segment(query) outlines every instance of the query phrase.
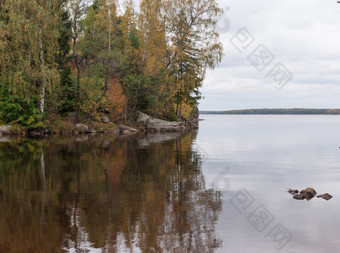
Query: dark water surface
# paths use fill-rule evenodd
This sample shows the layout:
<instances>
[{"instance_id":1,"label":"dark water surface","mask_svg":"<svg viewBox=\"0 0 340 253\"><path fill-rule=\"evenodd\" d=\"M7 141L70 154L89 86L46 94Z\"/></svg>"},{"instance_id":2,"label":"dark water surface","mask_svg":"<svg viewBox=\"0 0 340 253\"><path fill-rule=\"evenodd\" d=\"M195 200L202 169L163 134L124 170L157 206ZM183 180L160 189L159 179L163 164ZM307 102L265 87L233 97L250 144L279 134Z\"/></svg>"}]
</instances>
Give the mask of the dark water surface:
<instances>
[{"instance_id":1,"label":"dark water surface","mask_svg":"<svg viewBox=\"0 0 340 253\"><path fill-rule=\"evenodd\" d=\"M42 140L17 140L7 141L4 137L0 143L0 252L158 252L207 252L212 251L221 244L215 234L215 223L221 210L222 203L219 192L206 189L201 167L202 160L200 154L192 150L192 145L197 133L154 135L119 138L110 136L53 138Z\"/></svg>"},{"instance_id":2,"label":"dark water surface","mask_svg":"<svg viewBox=\"0 0 340 253\"><path fill-rule=\"evenodd\" d=\"M179 134L120 137L108 136L62 137L39 140L0 138L0 252L209 252L252 253L275 252L332 253L340 252L339 234L340 230L340 116L204 116L199 131ZM286 192L288 188L302 189L310 186L314 187L318 193L330 193L335 197L329 201L314 198L310 201L296 201Z\"/></svg>"}]
</instances>

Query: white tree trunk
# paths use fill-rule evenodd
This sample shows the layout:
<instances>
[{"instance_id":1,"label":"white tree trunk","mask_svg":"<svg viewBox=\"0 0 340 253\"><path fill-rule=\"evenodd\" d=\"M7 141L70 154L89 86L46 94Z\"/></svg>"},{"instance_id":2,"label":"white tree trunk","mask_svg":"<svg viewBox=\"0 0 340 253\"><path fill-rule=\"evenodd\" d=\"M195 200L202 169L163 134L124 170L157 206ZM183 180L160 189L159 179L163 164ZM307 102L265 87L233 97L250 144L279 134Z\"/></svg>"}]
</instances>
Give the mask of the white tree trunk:
<instances>
[{"instance_id":1,"label":"white tree trunk","mask_svg":"<svg viewBox=\"0 0 340 253\"><path fill-rule=\"evenodd\" d=\"M39 31L39 42L40 52L39 52L41 64L41 69L42 79L40 97L40 109L41 113L44 113L45 99L46 82L45 69L45 65L43 47L42 40L41 36L42 38L41 28Z\"/></svg>"}]
</instances>

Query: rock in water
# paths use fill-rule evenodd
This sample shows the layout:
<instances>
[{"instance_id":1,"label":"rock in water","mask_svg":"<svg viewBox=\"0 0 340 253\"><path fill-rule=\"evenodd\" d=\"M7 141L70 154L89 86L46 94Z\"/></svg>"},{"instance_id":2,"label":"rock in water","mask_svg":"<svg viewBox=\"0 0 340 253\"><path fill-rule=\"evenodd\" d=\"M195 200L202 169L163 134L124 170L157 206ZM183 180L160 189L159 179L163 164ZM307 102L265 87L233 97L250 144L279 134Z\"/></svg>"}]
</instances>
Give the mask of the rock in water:
<instances>
[{"instance_id":1,"label":"rock in water","mask_svg":"<svg viewBox=\"0 0 340 253\"><path fill-rule=\"evenodd\" d=\"M309 200L315 197L317 193L313 188L309 187L310 188L307 188L301 191L300 194L305 195L306 199Z\"/></svg>"},{"instance_id":2,"label":"rock in water","mask_svg":"<svg viewBox=\"0 0 340 253\"><path fill-rule=\"evenodd\" d=\"M293 195L295 195L299 193L299 191L295 189L289 189L288 192L289 193Z\"/></svg>"},{"instance_id":3,"label":"rock in water","mask_svg":"<svg viewBox=\"0 0 340 253\"><path fill-rule=\"evenodd\" d=\"M184 122L177 122L161 120L161 119L154 118L146 114L139 112L138 115L137 119L137 123L142 124L146 126L147 131L154 132L175 132L179 130L184 126Z\"/></svg>"},{"instance_id":4,"label":"rock in water","mask_svg":"<svg viewBox=\"0 0 340 253\"><path fill-rule=\"evenodd\" d=\"M318 195L317 198L322 198L328 201L329 200L333 197L333 196L327 193L326 194Z\"/></svg>"},{"instance_id":5,"label":"rock in water","mask_svg":"<svg viewBox=\"0 0 340 253\"><path fill-rule=\"evenodd\" d=\"M303 194L297 194L292 197L297 200L302 200L306 199L306 196Z\"/></svg>"}]
</instances>

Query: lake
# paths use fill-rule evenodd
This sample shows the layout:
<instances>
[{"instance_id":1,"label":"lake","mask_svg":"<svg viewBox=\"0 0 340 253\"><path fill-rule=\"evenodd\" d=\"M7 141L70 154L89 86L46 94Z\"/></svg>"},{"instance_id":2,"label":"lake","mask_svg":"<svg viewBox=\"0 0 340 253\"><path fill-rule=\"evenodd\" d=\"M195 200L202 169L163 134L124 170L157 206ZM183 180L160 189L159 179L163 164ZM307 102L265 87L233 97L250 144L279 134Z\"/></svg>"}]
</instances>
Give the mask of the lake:
<instances>
[{"instance_id":1,"label":"lake","mask_svg":"<svg viewBox=\"0 0 340 253\"><path fill-rule=\"evenodd\" d=\"M201 115L200 130L168 134L141 134L133 136L114 136L108 135L65 137L52 137L45 139L16 139L0 138L0 252L204 252L259 253L267 252L332 253L339 252L340 202L340 116L318 115ZM334 197L328 201L316 198L309 200L297 201L286 191L290 188L301 190L312 186L319 194L330 193Z\"/></svg>"}]
</instances>

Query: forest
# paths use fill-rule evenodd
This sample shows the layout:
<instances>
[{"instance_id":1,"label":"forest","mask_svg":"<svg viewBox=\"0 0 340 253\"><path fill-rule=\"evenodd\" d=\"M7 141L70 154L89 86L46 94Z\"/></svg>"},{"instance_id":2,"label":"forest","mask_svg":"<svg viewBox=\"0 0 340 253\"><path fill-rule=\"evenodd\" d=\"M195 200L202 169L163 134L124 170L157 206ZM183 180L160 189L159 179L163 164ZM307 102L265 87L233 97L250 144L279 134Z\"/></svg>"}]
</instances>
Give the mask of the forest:
<instances>
[{"instance_id":1,"label":"forest","mask_svg":"<svg viewBox=\"0 0 340 253\"><path fill-rule=\"evenodd\" d=\"M187 119L196 108L201 98L200 91L207 69L214 69L221 60L224 51L216 29L217 18L223 13L215 0L142 0L137 7L132 0L121 2L114 0L0 0L0 124L18 125L28 129L46 128L53 122L68 118L73 114L75 122L101 121L105 115L113 122L134 122L136 112L140 111L163 119L175 121Z\"/></svg>"}]
</instances>

